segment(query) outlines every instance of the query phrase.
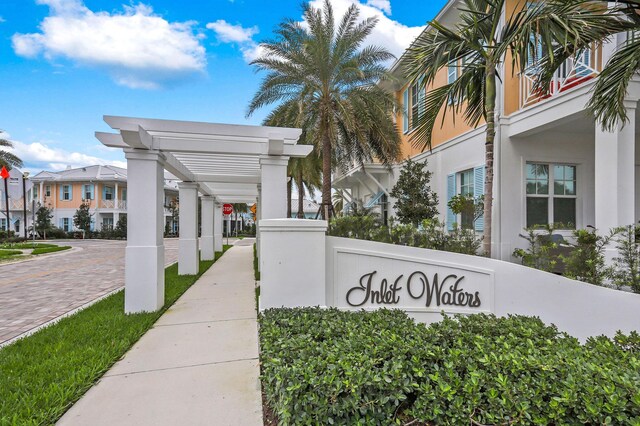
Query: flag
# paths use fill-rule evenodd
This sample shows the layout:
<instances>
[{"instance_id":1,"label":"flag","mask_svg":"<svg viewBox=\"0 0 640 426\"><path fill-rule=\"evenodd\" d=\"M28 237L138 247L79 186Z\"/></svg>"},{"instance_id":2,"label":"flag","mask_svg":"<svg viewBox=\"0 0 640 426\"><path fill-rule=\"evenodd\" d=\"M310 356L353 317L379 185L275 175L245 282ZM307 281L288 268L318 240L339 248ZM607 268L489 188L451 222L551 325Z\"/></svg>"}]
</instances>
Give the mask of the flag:
<instances>
[{"instance_id":1,"label":"flag","mask_svg":"<svg viewBox=\"0 0 640 426\"><path fill-rule=\"evenodd\" d=\"M0 171L0 175L3 179L7 179L10 175L8 171L5 166L2 166L2 169Z\"/></svg>"}]
</instances>

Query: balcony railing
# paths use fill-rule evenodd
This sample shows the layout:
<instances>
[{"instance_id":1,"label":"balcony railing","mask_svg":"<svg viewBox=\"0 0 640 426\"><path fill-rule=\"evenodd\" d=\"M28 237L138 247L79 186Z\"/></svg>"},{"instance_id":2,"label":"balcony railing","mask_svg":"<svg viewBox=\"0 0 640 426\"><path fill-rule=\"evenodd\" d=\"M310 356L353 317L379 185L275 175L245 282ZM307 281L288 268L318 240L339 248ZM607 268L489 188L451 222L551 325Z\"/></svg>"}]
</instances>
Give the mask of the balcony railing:
<instances>
[{"instance_id":1,"label":"balcony railing","mask_svg":"<svg viewBox=\"0 0 640 426\"><path fill-rule=\"evenodd\" d=\"M127 202L123 200L101 200L100 203L100 208L108 209L125 210L127 209Z\"/></svg>"},{"instance_id":2,"label":"balcony railing","mask_svg":"<svg viewBox=\"0 0 640 426\"><path fill-rule=\"evenodd\" d=\"M537 74L535 66L530 67L528 70L520 74L520 83L519 98L520 108L525 108L541 101L558 96L560 94L595 78L600 72L602 68L602 47L594 47L580 55L567 59L556 72L550 84L548 93L535 88Z\"/></svg>"},{"instance_id":3,"label":"balcony railing","mask_svg":"<svg viewBox=\"0 0 640 426\"><path fill-rule=\"evenodd\" d=\"M23 210L24 205L23 200L24 199L11 199L10 197L9 202L9 209L12 210ZM0 210L5 212L6 208L6 204L4 198L0 200ZM27 210L31 212L31 203L27 201Z\"/></svg>"}]
</instances>

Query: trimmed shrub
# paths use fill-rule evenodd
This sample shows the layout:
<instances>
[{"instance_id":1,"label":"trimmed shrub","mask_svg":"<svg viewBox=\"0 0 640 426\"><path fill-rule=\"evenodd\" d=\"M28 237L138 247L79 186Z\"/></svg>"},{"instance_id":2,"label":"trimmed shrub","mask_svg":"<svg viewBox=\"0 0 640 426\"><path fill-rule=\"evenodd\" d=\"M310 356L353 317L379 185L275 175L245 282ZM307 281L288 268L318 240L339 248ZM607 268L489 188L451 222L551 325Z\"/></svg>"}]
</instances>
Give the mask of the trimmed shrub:
<instances>
[{"instance_id":1,"label":"trimmed shrub","mask_svg":"<svg viewBox=\"0 0 640 426\"><path fill-rule=\"evenodd\" d=\"M338 217L332 220L329 232L331 236L359 239L437 250L441 250L472 255L477 255L481 246L481 240L472 229L464 229L456 226L450 231L446 231L444 223L437 220L424 220L418 228L412 224L402 224L391 220L388 226L382 225L376 217L372 215L367 214L363 215Z\"/></svg>"},{"instance_id":2,"label":"trimmed shrub","mask_svg":"<svg viewBox=\"0 0 640 426\"><path fill-rule=\"evenodd\" d=\"M496 425L558 425L562 424L619 425L640 425L640 336L635 333L628 336L620 334L614 339L598 337L584 344L535 318L516 316L501 319L487 314L448 318L430 326L415 323L404 312L381 309L373 312L344 312L336 309L299 308L266 310L260 317L262 381L267 402L278 417L281 425L300 424L407 424L450 425L473 424Z\"/></svg>"}]
</instances>

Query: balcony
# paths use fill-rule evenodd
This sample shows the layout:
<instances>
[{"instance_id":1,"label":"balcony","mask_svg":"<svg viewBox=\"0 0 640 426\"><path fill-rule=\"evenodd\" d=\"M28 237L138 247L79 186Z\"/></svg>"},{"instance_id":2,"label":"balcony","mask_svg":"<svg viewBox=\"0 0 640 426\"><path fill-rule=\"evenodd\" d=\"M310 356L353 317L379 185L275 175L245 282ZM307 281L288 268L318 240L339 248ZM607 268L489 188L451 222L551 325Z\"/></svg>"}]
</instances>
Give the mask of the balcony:
<instances>
[{"instance_id":1,"label":"balcony","mask_svg":"<svg viewBox=\"0 0 640 426\"><path fill-rule=\"evenodd\" d=\"M9 210L12 211L17 210L22 211L24 207L23 199L11 199L10 197L9 202ZM3 197L0 201L0 208L1 212L6 210L6 205L5 200ZM27 202L27 211L31 211L31 202Z\"/></svg>"},{"instance_id":2,"label":"balcony","mask_svg":"<svg viewBox=\"0 0 640 426\"><path fill-rule=\"evenodd\" d=\"M593 80L601 71L603 62L602 57L602 47L598 46L586 51L582 54L568 59L556 72L550 84L549 91L545 93L535 88L537 70L534 65L528 70L520 74L519 101L520 109L526 108L544 100L554 98L567 91L589 81Z\"/></svg>"},{"instance_id":3,"label":"balcony","mask_svg":"<svg viewBox=\"0 0 640 426\"><path fill-rule=\"evenodd\" d=\"M126 210L127 208L127 202L123 200L101 200L99 206L100 208L105 209L122 210Z\"/></svg>"}]
</instances>

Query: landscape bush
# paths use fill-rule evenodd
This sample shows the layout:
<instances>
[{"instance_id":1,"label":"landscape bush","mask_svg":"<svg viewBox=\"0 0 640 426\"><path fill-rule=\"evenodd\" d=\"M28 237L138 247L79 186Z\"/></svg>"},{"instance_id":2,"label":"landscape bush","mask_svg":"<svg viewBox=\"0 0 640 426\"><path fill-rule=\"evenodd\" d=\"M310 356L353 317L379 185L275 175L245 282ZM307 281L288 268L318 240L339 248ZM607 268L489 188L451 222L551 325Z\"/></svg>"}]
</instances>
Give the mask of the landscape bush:
<instances>
[{"instance_id":1,"label":"landscape bush","mask_svg":"<svg viewBox=\"0 0 640 426\"><path fill-rule=\"evenodd\" d=\"M602 337L591 339L584 344L535 318L516 316L503 319L488 315L448 318L430 326L415 323L403 311L346 312L335 309L298 308L266 310L260 317L262 379L266 401L281 425L302 424L340 424L361 425L386 424L463 425L552 425L577 424L600 425L640 425L640 336L635 333L627 336L620 334L613 339Z\"/></svg>"},{"instance_id":2,"label":"landscape bush","mask_svg":"<svg viewBox=\"0 0 640 426\"><path fill-rule=\"evenodd\" d=\"M481 245L481 238L477 236L474 230L455 226L451 230L447 231L444 224L436 219L428 220L423 220L420 226L399 223L391 219L388 226L383 225L376 216L369 214L362 215L351 215L334 218L331 222L329 233L331 236L360 239L437 250L441 250L465 254L478 255Z\"/></svg>"}]
</instances>

